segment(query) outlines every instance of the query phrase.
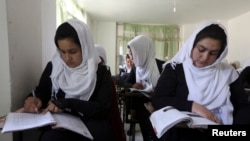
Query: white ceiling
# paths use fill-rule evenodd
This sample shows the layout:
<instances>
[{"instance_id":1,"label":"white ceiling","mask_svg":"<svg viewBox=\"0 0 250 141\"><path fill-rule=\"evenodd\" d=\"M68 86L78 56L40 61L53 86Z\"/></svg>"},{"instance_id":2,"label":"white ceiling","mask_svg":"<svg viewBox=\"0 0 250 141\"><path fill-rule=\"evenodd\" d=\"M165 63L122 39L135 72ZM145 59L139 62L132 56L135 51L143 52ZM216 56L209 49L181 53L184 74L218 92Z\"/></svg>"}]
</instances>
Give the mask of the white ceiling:
<instances>
[{"instance_id":1,"label":"white ceiling","mask_svg":"<svg viewBox=\"0 0 250 141\"><path fill-rule=\"evenodd\" d=\"M133 23L156 24L176 24L180 25L185 24L189 24L201 22L207 20L227 20L233 18L250 11L250 0L76 0L82 8L83 7L94 20L103 21L107 21L126 22ZM175 2L176 12L173 12L174 4Z\"/></svg>"}]
</instances>

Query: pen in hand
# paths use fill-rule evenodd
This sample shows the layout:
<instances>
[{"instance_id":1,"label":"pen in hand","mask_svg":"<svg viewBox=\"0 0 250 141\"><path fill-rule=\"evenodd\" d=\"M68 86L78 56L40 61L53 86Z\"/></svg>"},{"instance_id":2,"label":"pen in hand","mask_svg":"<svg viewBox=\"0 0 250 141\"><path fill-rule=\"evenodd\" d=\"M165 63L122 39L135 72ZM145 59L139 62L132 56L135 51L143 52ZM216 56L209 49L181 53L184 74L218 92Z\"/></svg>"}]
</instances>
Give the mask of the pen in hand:
<instances>
[{"instance_id":1,"label":"pen in hand","mask_svg":"<svg viewBox=\"0 0 250 141\"><path fill-rule=\"evenodd\" d=\"M38 113L37 103L38 105L38 103L35 92L36 91L32 90L32 95L35 101L35 112Z\"/></svg>"}]
</instances>

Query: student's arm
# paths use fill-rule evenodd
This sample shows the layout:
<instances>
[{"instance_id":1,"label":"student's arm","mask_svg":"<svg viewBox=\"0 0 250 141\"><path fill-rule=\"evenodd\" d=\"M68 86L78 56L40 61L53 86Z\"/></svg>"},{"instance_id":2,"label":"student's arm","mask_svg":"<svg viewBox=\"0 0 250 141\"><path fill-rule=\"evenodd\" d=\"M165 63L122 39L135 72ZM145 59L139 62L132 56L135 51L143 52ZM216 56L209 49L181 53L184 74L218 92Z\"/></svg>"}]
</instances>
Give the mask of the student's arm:
<instances>
[{"instance_id":1,"label":"student's arm","mask_svg":"<svg viewBox=\"0 0 250 141\"><path fill-rule=\"evenodd\" d=\"M30 93L26 99L25 98L24 105L24 111L29 112L38 112L39 108L46 108L47 104L51 97L51 85L50 76L52 69L52 64L53 63L49 62L43 72L40 79L39 83L34 92L35 93Z\"/></svg>"},{"instance_id":2,"label":"student's arm","mask_svg":"<svg viewBox=\"0 0 250 141\"><path fill-rule=\"evenodd\" d=\"M124 83L124 87L127 88L132 88L134 84L136 81L136 67L132 67L132 69L129 74Z\"/></svg>"},{"instance_id":3,"label":"student's arm","mask_svg":"<svg viewBox=\"0 0 250 141\"><path fill-rule=\"evenodd\" d=\"M111 105L112 87L113 83L112 81L110 72L107 70L106 66L101 65L100 64L98 69L97 76L97 81L95 90L89 101L85 101L76 99L69 98L71 99L65 99L55 100L55 103L59 108L64 109L70 109L75 112L80 113L80 115L82 115L87 118L107 118Z\"/></svg>"},{"instance_id":4,"label":"student's arm","mask_svg":"<svg viewBox=\"0 0 250 141\"><path fill-rule=\"evenodd\" d=\"M165 61L157 59L156 60L157 65L159 72L160 73L161 73L163 69L163 65L165 62Z\"/></svg>"},{"instance_id":5,"label":"student's arm","mask_svg":"<svg viewBox=\"0 0 250 141\"><path fill-rule=\"evenodd\" d=\"M241 79L240 80L240 76L239 78L234 81L234 82L230 84L230 89L231 95L230 99L234 107L234 109L238 109L239 108L241 104L247 103L247 94L245 93L243 83Z\"/></svg>"},{"instance_id":6,"label":"student's arm","mask_svg":"<svg viewBox=\"0 0 250 141\"><path fill-rule=\"evenodd\" d=\"M152 102L153 106L156 110L162 108L166 106L172 106L180 110L187 111L191 111L193 101L187 101L188 89L187 87L183 69L182 65L177 65L174 70L171 65L172 64L167 64L161 75L159 79L156 87L152 96Z\"/></svg>"},{"instance_id":7,"label":"student's arm","mask_svg":"<svg viewBox=\"0 0 250 141\"><path fill-rule=\"evenodd\" d=\"M44 108L46 108L48 103L51 99L52 85L50 76L52 71L52 62L49 62L45 68L41 76L38 86L37 86L35 91L36 97L40 99L41 100L43 105L41 106Z\"/></svg>"},{"instance_id":8,"label":"student's arm","mask_svg":"<svg viewBox=\"0 0 250 141\"><path fill-rule=\"evenodd\" d=\"M246 66L248 67L245 67L242 71L239 76L243 83L244 87L249 88L250 86L250 66Z\"/></svg>"},{"instance_id":9,"label":"student's arm","mask_svg":"<svg viewBox=\"0 0 250 141\"><path fill-rule=\"evenodd\" d=\"M233 105L234 109L233 115L234 117L234 124L250 124L250 102L248 100L248 95L245 93L243 84L241 79L239 78L231 84L230 85L230 89L231 95L230 99Z\"/></svg>"}]
</instances>

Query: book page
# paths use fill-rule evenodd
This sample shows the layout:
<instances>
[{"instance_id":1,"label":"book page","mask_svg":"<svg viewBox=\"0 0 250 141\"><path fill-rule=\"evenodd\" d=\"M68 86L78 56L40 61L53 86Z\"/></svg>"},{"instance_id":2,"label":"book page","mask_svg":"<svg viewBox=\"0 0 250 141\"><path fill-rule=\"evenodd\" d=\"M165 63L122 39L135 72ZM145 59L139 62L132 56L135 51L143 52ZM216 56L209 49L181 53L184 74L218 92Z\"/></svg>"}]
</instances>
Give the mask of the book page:
<instances>
[{"instance_id":1,"label":"book page","mask_svg":"<svg viewBox=\"0 0 250 141\"><path fill-rule=\"evenodd\" d=\"M40 127L47 125L55 124L56 122L50 112L45 113L47 114L41 115L43 114L29 113L8 113L6 118L5 121L2 131L2 133L17 131L29 129L33 128Z\"/></svg>"},{"instance_id":2,"label":"book page","mask_svg":"<svg viewBox=\"0 0 250 141\"><path fill-rule=\"evenodd\" d=\"M82 135L92 140L93 140L93 137L86 126L81 120L79 117L73 116L65 113L62 113L58 114L53 114L53 116L57 122L57 124L51 128L62 128L70 130Z\"/></svg>"},{"instance_id":3,"label":"book page","mask_svg":"<svg viewBox=\"0 0 250 141\"><path fill-rule=\"evenodd\" d=\"M206 118L200 116L194 113L188 112L182 112L188 115L192 118L192 122L191 122L187 125L191 128L207 128L208 125L217 125L219 124Z\"/></svg>"},{"instance_id":4,"label":"book page","mask_svg":"<svg viewBox=\"0 0 250 141\"><path fill-rule=\"evenodd\" d=\"M168 130L172 127L180 123L185 121L189 122L190 121L190 117L185 114L184 114L176 109L170 106L166 106L168 107L165 107L152 113L150 117L150 122L151 120L152 125L157 136L159 138Z\"/></svg>"}]
</instances>

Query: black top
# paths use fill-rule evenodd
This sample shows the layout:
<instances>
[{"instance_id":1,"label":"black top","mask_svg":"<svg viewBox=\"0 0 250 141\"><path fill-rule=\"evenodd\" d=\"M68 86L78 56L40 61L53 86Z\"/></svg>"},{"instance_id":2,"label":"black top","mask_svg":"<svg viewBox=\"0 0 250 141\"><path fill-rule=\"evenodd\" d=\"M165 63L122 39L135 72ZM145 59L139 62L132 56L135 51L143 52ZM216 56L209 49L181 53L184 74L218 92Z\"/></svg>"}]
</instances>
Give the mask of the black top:
<instances>
[{"instance_id":1,"label":"black top","mask_svg":"<svg viewBox=\"0 0 250 141\"><path fill-rule=\"evenodd\" d=\"M99 64L97 72L97 80L94 92L93 93L88 101L70 98L65 99L65 94L60 88L56 95L57 99L55 100L59 107L64 109L70 109L71 113L74 114L78 114L87 126L95 139L101 138L102 139L106 139L110 140L112 135L112 131L110 122L108 117L111 106L112 87L113 83L112 81L110 72L105 65ZM52 64L53 63L49 62L44 70L40 79L39 84L36 89L36 96L42 100L42 107L45 109L51 99L52 93L52 84L50 76L52 71Z\"/></svg>"},{"instance_id":2,"label":"black top","mask_svg":"<svg viewBox=\"0 0 250 141\"><path fill-rule=\"evenodd\" d=\"M191 111L193 101L188 101L187 98L189 91L188 89L182 64L177 64L173 70L171 64L167 64L161 75L159 79L153 95L152 96L152 101L153 107L157 110L166 106L170 105L182 111ZM250 124L250 107L246 97L241 79L239 78L230 84L230 89L231 95L230 99L232 103L234 108L233 117L233 124ZM208 140L206 132L203 130L188 128L176 128L174 127L167 131L161 138L162 141L182 141L204 140Z\"/></svg>"},{"instance_id":3,"label":"black top","mask_svg":"<svg viewBox=\"0 0 250 141\"><path fill-rule=\"evenodd\" d=\"M182 111L191 111L193 101L188 101L187 98L189 92L188 89L185 77L183 66L182 64L177 64L174 70L171 65L172 64L167 64L159 79L153 95L152 98L153 105L156 110L169 105L173 106L178 109ZM241 80L239 78L230 84L230 89L231 95L230 99L233 105L234 109L234 115L235 115L241 106L243 104L247 104L247 99L245 94L243 85Z\"/></svg>"},{"instance_id":4,"label":"black top","mask_svg":"<svg viewBox=\"0 0 250 141\"><path fill-rule=\"evenodd\" d=\"M240 77L242 80L245 88L250 88L250 66L248 66L244 68L240 74Z\"/></svg>"},{"instance_id":5,"label":"black top","mask_svg":"<svg viewBox=\"0 0 250 141\"><path fill-rule=\"evenodd\" d=\"M125 87L130 88L132 87L135 82L136 84L136 67L132 67L132 69L125 81ZM162 66L165 62L165 61L157 59L156 60L156 61L159 72L160 74L162 71Z\"/></svg>"}]
</instances>

